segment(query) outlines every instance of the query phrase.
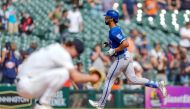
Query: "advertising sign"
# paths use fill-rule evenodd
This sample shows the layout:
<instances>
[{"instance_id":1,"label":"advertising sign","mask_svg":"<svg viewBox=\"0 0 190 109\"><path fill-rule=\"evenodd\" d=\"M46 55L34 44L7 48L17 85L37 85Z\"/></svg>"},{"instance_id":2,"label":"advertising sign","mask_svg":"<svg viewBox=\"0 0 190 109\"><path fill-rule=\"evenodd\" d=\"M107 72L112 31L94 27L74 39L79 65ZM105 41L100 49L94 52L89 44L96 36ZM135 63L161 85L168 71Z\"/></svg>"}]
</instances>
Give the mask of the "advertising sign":
<instances>
[{"instance_id":1,"label":"advertising sign","mask_svg":"<svg viewBox=\"0 0 190 109\"><path fill-rule=\"evenodd\" d=\"M183 108L190 108L190 87L176 86L169 86L167 87L168 95L166 98L163 98L160 91L155 89L150 88L146 88L145 91L145 107L148 108L180 108L178 107Z\"/></svg>"},{"instance_id":2,"label":"advertising sign","mask_svg":"<svg viewBox=\"0 0 190 109\"><path fill-rule=\"evenodd\" d=\"M8 107L6 108L12 107L16 107L14 108L21 107L25 107L32 106L32 100L24 98L19 96L16 91L2 91L4 92L0 92L0 107Z\"/></svg>"}]
</instances>

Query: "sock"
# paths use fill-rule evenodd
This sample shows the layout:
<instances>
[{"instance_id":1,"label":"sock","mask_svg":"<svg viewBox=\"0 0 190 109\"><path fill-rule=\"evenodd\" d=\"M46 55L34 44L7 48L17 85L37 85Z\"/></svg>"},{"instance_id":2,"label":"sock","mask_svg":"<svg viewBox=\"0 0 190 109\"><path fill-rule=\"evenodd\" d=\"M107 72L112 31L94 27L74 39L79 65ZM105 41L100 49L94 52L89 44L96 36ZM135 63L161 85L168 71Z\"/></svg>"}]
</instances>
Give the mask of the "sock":
<instances>
[{"instance_id":1,"label":"sock","mask_svg":"<svg viewBox=\"0 0 190 109\"><path fill-rule=\"evenodd\" d=\"M153 81L149 81L148 83L145 83L145 86L153 88L158 88L158 83L157 83Z\"/></svg>"}]
</instances>

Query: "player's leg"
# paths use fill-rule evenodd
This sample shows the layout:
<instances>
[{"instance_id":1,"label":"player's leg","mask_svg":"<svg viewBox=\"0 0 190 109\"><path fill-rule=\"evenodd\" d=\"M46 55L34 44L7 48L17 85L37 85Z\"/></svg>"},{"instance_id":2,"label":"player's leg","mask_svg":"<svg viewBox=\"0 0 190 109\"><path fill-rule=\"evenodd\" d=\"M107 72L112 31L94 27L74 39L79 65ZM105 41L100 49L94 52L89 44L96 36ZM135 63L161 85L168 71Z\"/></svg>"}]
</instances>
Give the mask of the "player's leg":
<instances>
[{"instance_id":1,"label":"player's leg","mask_svg":"<svg viewBox=\"0 0 190 109\"><path fill-rule=\"evenodd\" d=\"M62 86L69 77L69 73L63 68L59 68L55 69L43 72L44 73L40 73L34 77L31 78L25 77L18 78L21 80L17 83L17 90L21 96L23 96L29 98L35 98L39 99L39 103L45 105L49 106L49 102L51 98Z\"/></svg>"},{"instance_id":2,"label":"player's leg","mask_svg":"<svg viewBox=\"0 0 190 109\"><path fill-rule=\"evenodd\" d=\"M39 102L42 104L46 104L48 105L51 99L56 93L61 87L62 89L63 84L69 79L69 75L68 71L63 68L59 68L45 72L48 74L46 75L45 75L44 79L46 79L45 88L44 86L45 90L44 89L43 93L40 97Z\"/></svg>"},{"instance_id":3,"label":"player's leg","mask_svg":"<svg viewBox=\"0 0 190 109\"><path fill-rule=\"evenodd\" d=\"M134 69L133 64L132 62L128 62L128 63L125 74L128 80L129 80L129 84L140 85L144 85L148 87L155 88L159 88L161 91L164 97L165 95L166 97L167 93L165 86L165 83L163 81L157 82L152 81L145 78L138 78L135 74L135 73Z\"/></svg>"},{"instance_id":4,"label":"player's leg","mask_svg":"<svg viewBox=\"0 0 190 109\"><path fill-rule=\"evenodd\" d=\"M97 102L96 102L89 100L89 102L92 106L96 107L100 107L98 108L101 109L105 106L106 102L107 99L111 91L111 88L114 83L114 82L116 78L120 73L120 71L119 73L122 64L121 63L119 59L117 59L111 66L108 72L108 74L105 81L103 93L99 101Z\"/></svg>"},{"instance_id":5,"label":"player's leg","mask_svg":"<svg viewBox=\"0 0 190 109\"><path fill-rule=\"evenodd\" d=\"M145 78L139 78L135 75L134 66L133 68L133 63L132 62L128 62L128 64L126 68L126 72L124 73L127 78L129 82L129 84L138 85L145 85L145 84L149 83L149 80ZM156 82L152 82L152 84L148 86L152 87L151 86L155 88L157 88L158 84Z\"/></svg>"}]
</instances>

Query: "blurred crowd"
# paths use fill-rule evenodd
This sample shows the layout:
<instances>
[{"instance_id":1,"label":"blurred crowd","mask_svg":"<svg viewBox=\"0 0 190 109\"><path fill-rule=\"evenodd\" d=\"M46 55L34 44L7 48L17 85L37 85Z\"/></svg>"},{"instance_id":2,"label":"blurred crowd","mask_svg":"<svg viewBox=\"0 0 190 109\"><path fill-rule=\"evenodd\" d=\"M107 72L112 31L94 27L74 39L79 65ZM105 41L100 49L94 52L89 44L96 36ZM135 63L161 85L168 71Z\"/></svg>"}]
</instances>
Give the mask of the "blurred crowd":
<instances>
[{"instance_id":1,"label":"blurred crowd","mask_svg":"<svg viewBox=\"0 0 190 109\"><path fill-rule=\"evenodd\" d=\"M120 1L110 0L85 0L87 1L81 0L72 0L70 1L67 0L62 2L69 2L73 3L73 6L71 10L69 10L63 9L64 6L60 4L56 6L54 10L47 15L55 26L55 32L63 34L66 30L72 33L78 33L83 31L83 21L80 9L84 7L83 5L88 5L86 7L91 15L96 15L104 12L113 7L113 3L115 2L119 2L120 4ZM161 9L165 9L169 11L180 10L190 10L190 1L188 0L142 0L142 6L137 6L139 5L137 1L138 0L121 0L121 5L117 8L122 10L121 18L128 22L134 17L137 13L138 8L140 7L144 10L145 16L152 16L152 17L156 16L159 10ZM0 2L1 6L0 13L0 30L3 31L7 31L11 34L16 33L22 33L31 34L33 30L35 27L35 22L33 18L31 17L29 13L25 12L21 12L21 13L17 12L15 8L12 4L12 3L18 1L16 0L4 0ZM61 0L54 0L60 3ZM22 17L17 17L20 16Z\"/></svg>"},{"instance_id":2,"label":"blurred crowd","mask_svg":"<svg viewBox=\"0 0 190 109\"><path fill-rule=\"evenodd\" d=\"M0 31L3 32L7 32L11 34L20 34L18 33L23 34L21 33L31 34L35 26L34 25L33 18L28 14L30 13L24 12L18 13L15 8L12 4L12 3L17 1L14 0L6 0L5 2L1 1L0 16ZM20 16L22 17L19 17Z\"/></svg>"},{"instance_id":3,"label":"blurred crowd","mask_svg":"<svg viewBox=\"0 0 190 109\"><path fill-rule=\"evenodd\" d=\"M62 5L57 5L53 11L49 13L49 15L48 16L52 23L54 24L55 28L54 32L56 33L60 33L63 37L66 35L68 34L66 33L72 34L76 34L83 31L83 19L80 11L78 7L74 4L71 10L66 10L65 8L62 12Z\"/></svg>"},{"instance_id":4,"label":"blurred crowd","mask_svg":"<svg viewBox=\"0 0 190 109\"><path fill-rule=\"evenodd\" d=\"M150 79L157 80L165 80L168 84L175 85L182 85L186 86L190 85L190 56L189 52L190 44L190 22L187 22L180 30L179 34L182 40L178 43L174 42L170 42L167 46L167 48L162 48L160 42L155 42L152 47L145 33L141 33L141 31L134 28L130 32L129 36L126 37L130 45L128 49L131 53L134 58L133 62L136 74L139 77L146 77ZM59 4L47 15L55 28L54 32L60 33L63 37L67 37L68 33L71 34L75 34L83 32L84 28L82 15L79 9L83 7L83 0L72 0L73 4L72 8L70 10L64 9L64 5ZM37 42L32 42L29 48L24 51L17 49L17 45L13 42L6 42L1 49L0 60L0 77L1 83L8 83L13 84L15 79L18 72L18 66L33 52L38 48ZM17 13L15 9L12 5L13 0L6 0L7 2L2 5L0 11L0 30L12 34L32 34L32 32L35 27L35 21L27 12ZM143 4L143 8L144 12L147 16L156 16L159 9L165 9L170 11L179 10L183 10L190 9L190 0L144 0ZM106 73L112 61L111 57L108 56L103 52L101 44L97 43L97 44L92 51L91 55L89 56L90 62L89 68L94 67L102 72ZM89 8L89 13L93 15L105 12L107 10L112 8L113 4L113 0L86 0L87 4ZM136 13L137 9L137 0L123 0L121 8L123 14L122 15L123 20L130 21ZM117 79L112 89L118 89L125 88L127 81L121 74L121 77ZM75 65L79 70L83 72L83 62L79 62ZM82 89L84 87L80 84L75 84L77 88ZM131 86L131 88L139 88L139 86ZM19 19L18 15L22 17Z\"/></svg>"},{"instance_id":5,"label":"blurred crowd","mask_svg":"<svg viewBox=\"0 0 190 109\"><path fill-rule=\"evenodd\" d=\"M142 3L143 4L138 4L138 3L140 0L121 0L121 6L117 7L122 10L122 16L121 16L124 20L128 21L134 17L137 13L137 11L139 7L142 8L145 14L145 16L152 16L152 17L156 16L159 10L164 9L169 11L180 10L190 10L190 1L188 0L141 0ZM94 14L98 14L103 11L104 12L113 7L113 3L115 2L119 2L120 4L120 0L119 1L115 0L87 0L87 1L89 4L90 9L90 13Z\"/></svg>"},{"instance_id":6,"label":"blurred crowd","mask_svg":"<svg viewBox=\"0 0 190 109\"><path fill-rule=\"evenodd\" d=\"M4 46L4 47L1 48L0 63L0 79L1 83L7 83L14 84L14 81L18 72L18 68L21 63L33 52L38 49L37 48L38 46L36 42L31 42L31 43L30 47L26 50L19 50L17 47L16 43L12 42L6 42Z\"/></svg>"}]
</instances>

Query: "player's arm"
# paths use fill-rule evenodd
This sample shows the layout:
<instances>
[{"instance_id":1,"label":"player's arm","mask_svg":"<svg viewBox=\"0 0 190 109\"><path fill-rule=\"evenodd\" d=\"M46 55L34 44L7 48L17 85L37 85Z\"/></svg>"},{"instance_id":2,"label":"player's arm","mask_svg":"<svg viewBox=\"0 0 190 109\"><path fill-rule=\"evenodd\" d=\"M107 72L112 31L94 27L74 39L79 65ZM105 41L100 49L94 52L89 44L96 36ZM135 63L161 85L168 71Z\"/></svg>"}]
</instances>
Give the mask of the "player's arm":
<instances>
[{"instance_id":1,"label":"player's arm","mask_svg":"<svg viewBox=\"0 0 190 109\"><path fill-rule=\"evenodd\" d=\"M75 69L71 69L69 70L70 76L70 77L74 82L78 83L93 82L97 82L99 79L98 75L95 74L91 75L87 74L83 74Z\"/></svg>"},{"instance_id":2,"label":"player's arm","mask_svg":"<svg viewBox=\"0 0 190 109\"><path fill-rule=\"evenodd\" d=\"M116 53L120 51L121 51L129 46L129 44L126 39L126 38L119 29L118 31L117 29L116 33L115 30L112 34L112 36L113 36L111 40L112 40L120 44L117 48L110 48L110 50L108 52L109 55L111 56Z\"/></svg>"},{"instance_id":3,"label":"player's arm","mask_svg":"<svg viewBox=\"0 0 190 109\"><path fill-rule=\"evenodd\" d=\"M80 72L74 67L71 57L70 57L67 55L65 55L60 53L58 54L56 55L58 56L53 56L52 54L52 60L54 60L54 62L60 66L61 66L67 70L68 70L71 81L72 80L77 83L77 82L81 83L90 82L97 82L99 80L99 76L97 75L92 75L84 74Z\"/></svg>"},{"instance_id":4,"label":"player's arm","mask_svg":"<svg viewBox=\"0 0 190 109\"><path fill-rule=\"evenodd\" d=\"M107 52L110 56L114 55L114 54L123 50L129 46L129 44L126 39L124 39L117 48L113 49L114 48L110 48Z\"/></svg>"},{"instance_id":5,"label":"player's arm","mask_svg":"<svg viewBox=\"0 0 190 109\"><path fill-rule=\"evenodd\" d=\"M116 54L117 52L121 51L129 46L129 44L126 39L122 41L120 45L116 48L115 49Z\"/></svg>"}]
</instances>

